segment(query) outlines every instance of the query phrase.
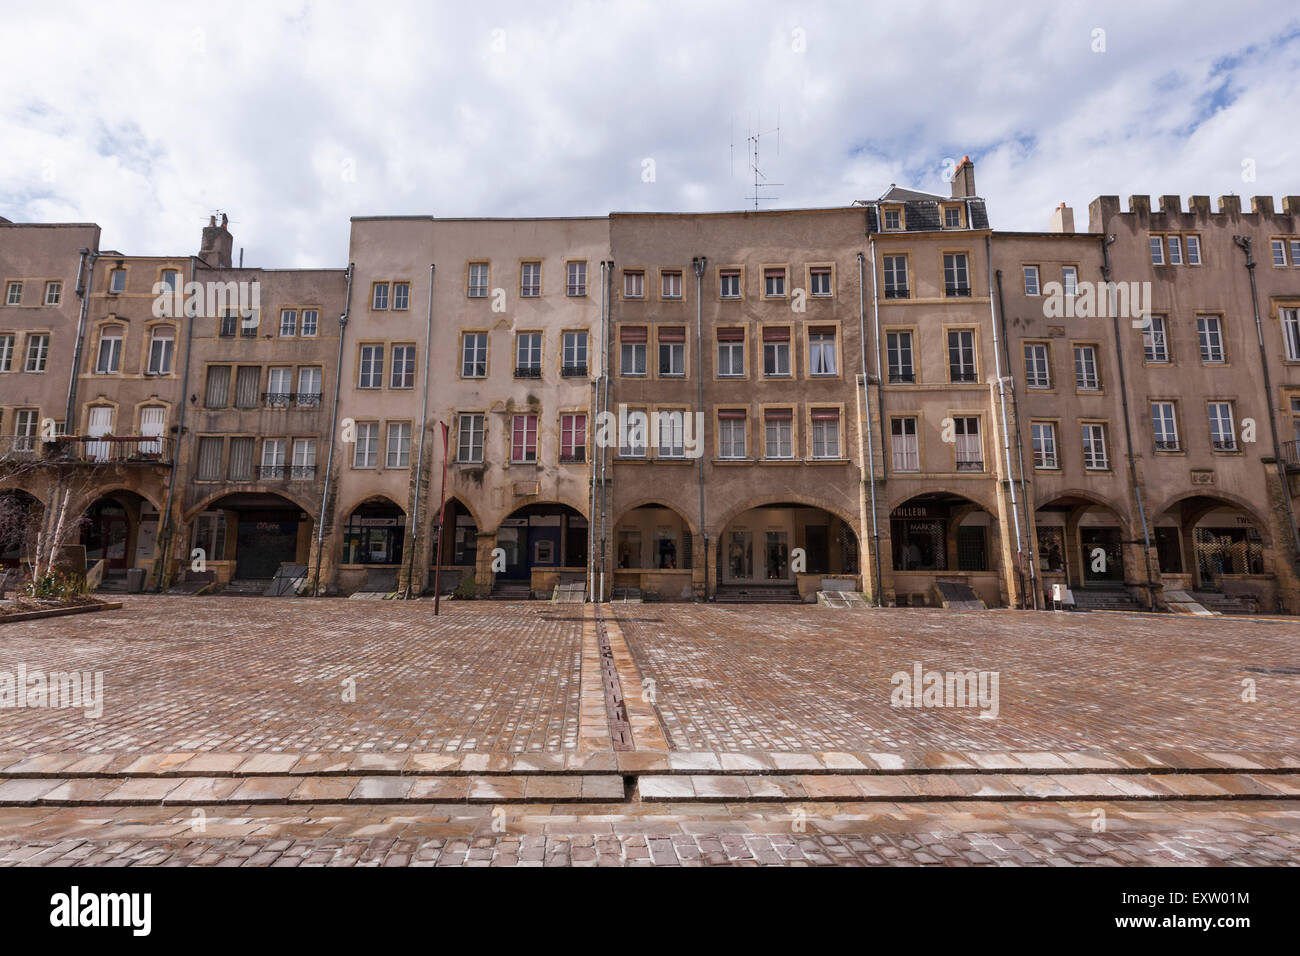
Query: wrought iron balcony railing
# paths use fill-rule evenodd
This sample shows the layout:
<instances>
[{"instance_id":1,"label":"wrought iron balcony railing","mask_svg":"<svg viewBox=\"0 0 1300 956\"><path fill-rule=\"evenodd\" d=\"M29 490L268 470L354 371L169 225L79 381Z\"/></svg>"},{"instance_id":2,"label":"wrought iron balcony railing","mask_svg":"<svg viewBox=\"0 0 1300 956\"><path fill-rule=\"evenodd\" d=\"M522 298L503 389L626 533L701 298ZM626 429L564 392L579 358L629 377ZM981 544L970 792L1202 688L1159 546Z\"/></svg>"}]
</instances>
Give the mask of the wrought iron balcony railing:
<instances>
[{"instance_id":1,"label":"wrought iron balcony railing","mask_svg":"<svg viewBox=\"0 0 1300 956\"><path fill-rule=\"evenodd\" d=\"M321 400L321 392L268 392L262 394L263 403L269 408L286 408L290 407L307 408L316 408L320 406Z\"/></svg>"},{"instance_id":2,"label":"wrought iron balcony railing","mask_svg":"<svg viewBox=\"0 0 1300 956\"><path fill-rule=\"evenodd\" d=\"M271 465L263 464L258 467L258 477L263 480L287 480L291 481L314 480L316 473L316 465L295 465L283 464Z\"/></svg>"}]
</instances>

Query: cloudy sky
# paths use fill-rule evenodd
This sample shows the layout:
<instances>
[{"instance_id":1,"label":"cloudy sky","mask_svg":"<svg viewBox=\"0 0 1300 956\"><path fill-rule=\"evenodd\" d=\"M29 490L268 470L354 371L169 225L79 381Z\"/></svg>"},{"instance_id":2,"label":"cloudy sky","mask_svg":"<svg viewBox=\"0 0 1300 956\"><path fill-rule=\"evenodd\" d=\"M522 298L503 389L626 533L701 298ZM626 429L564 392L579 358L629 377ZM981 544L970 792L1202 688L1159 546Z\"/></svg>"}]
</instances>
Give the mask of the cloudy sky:
<instances>
[{"instance_id":1,"label":"cloudy sky","mask_svg":"<svg viewBox=\"0 0 1300 956\"><path fill-rule=\"evenodd\" d=\"M892 183L946 193L945 166L969 153L996 228L1039 229L1059 201L1073 205L1084 229L1088 200L1102 193L1300 194L1300 12L1290 3L1099 2L902 4L782 2L434 3L211 3L199 6L8 1L0 90L0 214L14 221L96 221L103 227L103 245L136 254L189 253L209 213L225 209L249 266L344 265L351 215L517 216L602 214L612 210L714 210L753 207L746 134L761 131L761 168L771 182L764 208L835 205L877 196Z\"/></svg>"}]
</instances>

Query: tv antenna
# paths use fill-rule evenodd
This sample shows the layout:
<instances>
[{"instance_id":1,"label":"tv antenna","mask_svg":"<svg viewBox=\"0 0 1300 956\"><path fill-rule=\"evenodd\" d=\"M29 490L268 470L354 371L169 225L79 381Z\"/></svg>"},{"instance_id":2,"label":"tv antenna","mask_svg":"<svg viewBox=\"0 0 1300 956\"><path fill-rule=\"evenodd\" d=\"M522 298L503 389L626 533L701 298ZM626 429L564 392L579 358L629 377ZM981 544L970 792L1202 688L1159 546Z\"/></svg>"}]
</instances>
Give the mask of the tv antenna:
<instances>
[{"instance_id":1,"label":"tv antenna","mask_svg":"<svg viewBox=\"0 0 1300 956\"><path fill-rule=\"evenodd\" d=\"M761 137L775 134L777 145L777 152L779 156L780 144L780 119L778 110L777 125L772 129L760 132L751 132L747 137L747 152L753 179L753 193L752 198L755 210L759 209L761 201L776 201L779 197L761 195L760 190L773 188L784 184L769 181L760 166L760 157ZM734 177L734 120L731 149L732 165L732 173Z\"/></svg>"}]
</instances>

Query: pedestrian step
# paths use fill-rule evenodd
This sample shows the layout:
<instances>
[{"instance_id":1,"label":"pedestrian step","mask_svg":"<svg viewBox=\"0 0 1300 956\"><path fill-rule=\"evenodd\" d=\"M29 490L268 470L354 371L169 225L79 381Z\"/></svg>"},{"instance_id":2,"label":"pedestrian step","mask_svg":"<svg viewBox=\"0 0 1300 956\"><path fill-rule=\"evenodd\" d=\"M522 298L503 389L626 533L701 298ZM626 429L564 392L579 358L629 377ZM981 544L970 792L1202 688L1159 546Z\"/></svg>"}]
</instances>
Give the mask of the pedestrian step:
<instances>
[{"instance_id":1,"label":"pedestrian step","mask_svg":"<svg viewBox=\"0 0 1300 956\"><path fill-rule=\"evenodd\" d=\"M1120 588L1078 588L1073 591L1076 602L1076 609L1082 611L1095 610L1141 611L1145 609L1127 590Z\"/></svg>"},{"instance_id":2,"label":"pedestrian step","mask_svg":"<svg viewBox=\"0 0 1300 956\"><path fill-rule=\"evenodd\" d=\"M715 594L715 603L770 604L794 604L801 603L797 587L782 585L724 585L718 587Z\"/></svg>"},{"instance_id":3,"label":"pedestrian step","mask_svg":"<svg viewBox=\"0 0 1300 956\"><path fill-rule=\"evenodd\" d=\"M1252 599L1226 595L1220 592L1192 591L1192 598L1213 613L1226 615L1231 614L1258 614L1258 603Z\"/></svg>"},{"instance_id":4,"label":"pedestrian step","mask_svg":"<svg viewBox=\"0 0 1300 956\"><path fill-rule=\"evenodd\" d=\"M218 593L227 596L263 596L266 592L271 583L272 579L233 579L224 585Z\"/></svg>"}]
</instances>

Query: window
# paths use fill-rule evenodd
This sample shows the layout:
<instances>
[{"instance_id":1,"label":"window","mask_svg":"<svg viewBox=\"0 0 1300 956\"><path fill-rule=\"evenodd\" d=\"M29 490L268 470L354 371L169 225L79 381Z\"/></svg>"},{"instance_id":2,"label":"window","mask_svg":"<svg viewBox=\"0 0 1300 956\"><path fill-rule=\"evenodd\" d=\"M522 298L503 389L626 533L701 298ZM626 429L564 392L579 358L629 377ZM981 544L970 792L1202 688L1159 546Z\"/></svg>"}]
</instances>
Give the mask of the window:
<instances>
[{"instance_id":1,"label":"window","mask_svg":"<svg viewBox=\"0 0 1300 956\"><path fill-rule=\"evenodd\" d=\"M980 432L980 418L973 416L954 417L955 441L955 465L957 471L983 471L982 442Z\"/></svg>"},{"instance_id":2,"label":"window","mask_svg":"<svg viewBox=\"0 0 1300 956\"><path fill-rule=\"evenodd\" d=\"M377 464L379 426L378 422L363 422L356 425L353 467L357 469L374 469Z\"/></svg>"},{"instance_id":3,"label":"window","mask_svg":"<svg viewBox=\"0 0 1300 956\"><path fill-rule=\"evenodd\" d=\"M286 441L282 439L268 438L263 440L261 465L259 473L260 478L279 478L284 477L284 469L286 457Z\"/></svg>"},{"instance_id":4,"label":"window","mask_svg":"<svg viewBox=\"0 0 1300 956\"><path fill-rule=\"evenodd\" d=\"M1033 463L1035 468L1054 470L1059 468L1059 462L1057 450L1056 427L1054 423L1034 422L1031 426L1033 453Z\"/></svg>"},{"instance_id":5,"label":"window","mask_svg":"<svg viewBox=\"0 0 1300 956\"><path fill-rule=\"evenodd\" d=\"M561 415L561 438L560 459L561 463L579 463L586 460L586 443L587 415L582 413L574 413Z\"/></svg>"},{"instance_id":6,"label":"window","mask_svg":"<svg viewBox=\"0 0 1300 956\"><path fill-rule=\"evenodd\" d=\"M944 262L945 286L946 295L950 297L968 297L971 293L967 259L966 254L944 254L943 258Z\"/></svg>"},{"instance_id":7,"label":"window","mask_svg":"<svg viewBox=\"0 0 1300 956\"><path fill-rule=\"evenodd\" d=\"M1085 468L1089 470L1109 470L1109 465L1104 425L1086 423L1081 425L1081 433Z\"/></svg>"},{"instance_id":8,"label":"window","mask_svg":"<svg viewBox=\"0 0 1300 956\"><path fill-rule=\"evenodd\" d=\"M208 481L217 481L221 479L221 470L224 447L224 439L220 437L200 437L199 442L197 472L197 480ZM224 534L221 539L224 546Z\"/></svg>"},{"instance_id":9,"label":"window","mask_svg":"<svg viewBox=\"0 0 1300 956\"><path fill-rule=\"evenodd\" d=\"M741 271L734 270L721 270L719 274L720 286L720 297L726 299L739 299L741 295Z\"/></svg>"},{"instance_id":10,"label":"window","mask_svg":"<svg viewBox=\"0 0 1300 956\"><path fill-rule=\"evenodd\" d=\"M681 377L685 375L685 327L659 327L658 332L658 375L665 377Z\"/></svg>"},{"instance_id":11,"label":"window","mask_svg":"<svg viewBox=\"0 0 1300 956\"><path fill-rule=\"evenodd\" d=\"M269 407L287 407L292 389L292 367L270 367L268 371L266 402Z\"/></svg>"},{"instance_id":12,"label":"window","mask_svg":"<svg viewBox=\"0 0 1300 956\"><path fill-rule=\"evenodd\" d=\"M679 410L658 411L657 416L658 435L657 439L658 457L665 458L681 458L685 456L684 441L684 413Z\"/></svg>"},{"instance_id":13,"label":"window","mask_svg":"<svg viewBox=\"0 0 1300 956\"><path fill-rule=\"evenodd\" d=\"M562 376L586 376L588 372L588 333L584 331L563 332L562 341Z\"/></svg>"},{"instance_id":14,"label":"window","mask_svg":"<svg viewBox=\"0 0 1300 956\"><path fill-rule=\"evenodd\" d=\"M1163 242L1161 237L1153 235L1149 239L1149 246L1152 265L1160 265L1164 264Z\"/></svg>"},{"instance_id":15,"label":"window","mask_svg":"<svg viewBox=\"0 0 1300 956\"><path fill-rule=\"evenodd\" d=\"M462 361L461 376L465 378L482 378L486 376L488 338L486 332L468 332L463 334L462 343Z\"/></svg>"},{"instance_id":16,"label":"window","mask_svg":"<svg viewBox=\"0 0 1300 956\"><path fill-rule=\"evenodd\" d=\"M386 282L375 282L372 287L372 310L387 310L389 301L389 284Z\"/></svg>"},{"instance_id":17,"label":"window","mask_svg":"<svg viewBox=\"0 0 1300 956\"><path fill-rule=\"evenodd\" d=\"M51 281L46 283L44 301L44 305L48 307L53 306L58 306L61 301L61 289L62 283L59 281Z\"/></svg>"},{"instance_id":18,"label":"window","mask_svg":"<svg viewBox=\"0 0 1300 956\"><path fill-rule=\"evenodd\" d=\"M682 273L679 271L666 271L661 274L661 297L665 299L680 299L682 296Z\"/></svg>"},{"instance_id":19,"label":"window","mask_svg":"<svg viewBox=\"0 0 1300 956\"><path fill-rule=\"evenodd\" d=\"M619 457L643 458L647 455L648 435L648 416L643 410L631 409L627 413L625 421L621 419L619 424L620 432L620 438Z\"/></svg>"},{"instance_id":20,"label":"window","mask_svg":"<svg viewBox=\"0 0 1300 956\"><path fill-rule=\"evenodd\" d=\"M542 265L540 261L521 262L520 297L539 297L541 293Z\"/></svg>"},{"instance_id":21,"label":"window","mask_svg":"<svg viewBox=\"0 0 1300 956\"><path fill-rule=\"evenodd\" d=\"M587 295L587 264L584 260L577 262L570 262L566 264L566 295L575 297Z\"/></svg>"},{"instance_id":22,"label":"window","mask_svg":"<svg viewBox=\"0 0 1300 956\"><path fill-rule=\"evenodd\" d=\"M297 333L297 310L281 310L279 333L279 337L294 337Z\"/></svg>"},{"instance_id":23,"label":"window","mask_svg":"<svg viewBox=\"0 0 1300 956\"><path fill-rule=\"evenodd\" d=\"M118 374L121 369L121 359L123 344L123 328L119 326L107 326L102 329L100 334L99 349L95 368L96 374Z\"/></svg>"},{"instance_id":24,"label":"window","mask_svg":"<svg viewBox=\"0 0 1300 956\"><path fill-rule=\"evenodd\" d=\"M254 461L255 439L251 437L236 437L231 439L227 476L230 481L251 481L254 476Z\"/></svg>"},{"instance_id":25,"label":"window","mask_svg":"<svg viewBox=\"0 0 1300 956\"><path fill-rule=\"evenodd\" d=\"M883 229L889 231L895 231L902 229L902 213L900 209L893 208L883 210Z\"/></svg>"},{"instance_id":26,"label":"window","mask_svg":"<svg viewBox=\"0 0 1300 956\"><path fill-rule=\"evenodd\" d=\"M1201 265L1201 260L1200 237L1195 235L1189 235L1185 237L1186 245L1186 260L1188 265Z\"/></svg>"},{"instance_id":27,"label":"window","mask_svg":"<svg viewBox=\"0 0 1300 956\"><path fill-rule=\"evenodd\" d=\"M481 463L483 460L485 415L478 413L468 413L459 415L457 432L458 436L457 453L457 461L463 463Z\"/></svg>"},{"instance_id":28,"label":"window","mask_svg":"<svg viewBox=\"0 0 1300 956\"><path fill-rule=\"evenodd\" d=\"M1209 402L1208 407L1211 443L1215 451L1234 451L1237 447L1231 402Z\"/></svg>"},{"instance_id":29,"label":"window","mask_svg":"<svg viewBox=\"0 0 1300 956\"><path fill-rule=\"evenodd\" d=\"M222 337L235 337L238 331L239 322L238 317L235 313L226 310L220 318L218 335Z\"/></svg>"},{"instance_id":30,"label":"window","mask_svg":"<svg viewBox=\"0 0 1300 956\"><path fill-rule=\"evenodd\" d=\"M15 435L14 450L29 452L35 450L35 437L37 433L37 423L38 409L20 409L15 414Z\"/></svg>"},{"instance_id":31,"label":"window","mask_svg":"<svg viewBox=\"0 0 1300 956\"><path fill-rule=\"evenodd\" d=\"M1175 406L1173 402L1151 402L1151 409L1153 433L1156 451L1177 451L1179 447L1176 420Z\"/></svg>"},{"instance_id":32,"label":"window","mask_svg":"<svg viewBox=\"0 0 1300 956\"><path fill-rule=\"evenodd\" d=\"M747 455L746 411L738 410L723 410L718 413L719 441L718 456L723 459L744 459Z\"/></svg>"},{"instance_id":33,"label":"window","mask_svg":"<svg viewBox=\"0 0 1300 956\"><path fill-rule=\"evenodd\" d=\"M835 337L835 328L830 326L824 327L815 326L810 328L808 334L810 376L833 376L837 374L837 357Z\"/></svg>"},{"instance_id":34,"label":"window","mask_svg":"<svg viewBox=\"0 0 1300 956\"><path fill-rule=\"evenodd\" d=\"M745 373L745 330L741 328L719 328L716 333L717 338L718 360L717 373L719 377L743 377Z\"/></svg>"},{"instance_id":35,"label":"window","mask_svg":"<svg viewBox=\"0 0 1300 956\"><path fill-rule=\"evenodd\" d=\"M1300 239L1294 239L1290 241L1291 260L1293 266L1300 265Z\"/></svg>"},{"instance_id":36,"label":"window","mask_svg":"<svg viewBox=\"0 0 1300 956\"><path fill-rule=\"evenodd\" d=\"M638 299L644 297L644 271L632 271L624 270L624 288L623 292L624 298L634 298Z\"/></svg>"},{"instance_id":37,"label":"window","mask_svg":"<svg viewBox=\"0 0 1300 956\"><path fill-rule=\"evenodd\" d=\"M11 334L0 335L0 372L8 372L12 370L12 364L14 349L15 336Z\"/></svg>"},{"instance_id":38,"label":"window","mask_svg":"<svg viewBox=\"0 0 1300 956\"><path fill-rule=\"evenodd\" d=\"M977 377L974 347L974 331L967 329L953 330L948 332L948 344L950 375L950 381L956 383L975 382Z\"/></svg>"},{"instance_id":39,"label":"window","mask_svg":"<svg viewBox=\"0 0 1300 956\"><path fill-rule=\"evenodd\" d=\"M1166 320L1164 316L1151 315L1148 328L1143 331L1144 353L1145 361L1149 363L1167 363L1169 359L1166 326Z\"/></svg>"},{"instance_id":40,"label":"window","mask_svg":"<svg viewBox=\"0 0 1300 956\"><path fill-rule=\"evenodd\" d=\"M1100 383L1097 364L1096 349L1093 345L1086 346L1075 346L1073 350L1076 376L1076 386L1079 391L1095 391L1100 389Z\"/></svg>"},{"instance_id":41,"label":"window","mask_svg":"<svg viewBox=\"0 0 1300 956\"><path fill-rule=\"evenodd\" d=\"M236 374L234 406L238 408L256 408L259 404L259 388L261 380L261 366L238 366Z\"/></svg>"},{"instance_id":42,"label":"window","mask_svg":"<svg viewBox=\"0 0 1300 956\"><path fill-rule=\"evenodd\" d=\"M781 298L785 297L786 272L785 268L769 268L764 270L764 298Z\"/></svg>"},{"instance_id":43,"label":"window","mask_svg":"<svg viewBox=\"0 0 1300 956\"><path fill-rule=\"evenodd\" d=\"M223 408L229 405L231 373L231 366L225 365L208 366L205 393L205 408Z\"/></svg>"},{"instance_id":44,"label":"window","mask_svg":"<svg viewBox=\"0 0 1300 956\"><path fill-rule=\"evenodd\" d=\"M174 293L180 288L180 275L178 271L169 269L162 272L161 279L162 286L167 292Z\"/></svg>"},{"instance_id":45,"label":"window","mask_svg":"<svg viewBox=\"0 0 1300 956\"><path fill-rule=\"evenodd\" d=\"M511 462L516 463L537 462L537 416L532 414L513 415L511 450Z\"/></svg>"},{"instance_id":46,"label":"window","mask_svg":"<svg viewBox=\"0 0 1300 956\"><path fill-rule=\"evenodd\" d=\"M1064 266L1062 270L1064 295L1073 297L1077 295L1078 290L1077 273L1077 268L1073 266Z\"/></svg>"},{"instance_id":47,"label":"window","mask_svg":"<svg viewBox=\"0 0 1300 956\"><path fill-rule=\"evenodd\" d=\"M1274 266L1283 267L1287 265L1286 256L1286 249L1284 241L1280 239L1273 239L1271 242L1272 257Z\"/></svg>"},{"instance_id":48,"label":"window","mask_svg":"<svg viewBox=\"0 0 1300 956\"><path fill-rule=\"evenodd\" d=\"M124 292L126 284L126 269L117 268L110 271L109 280L109 292L113 294L119 294Z\"/></svg>"},{"instance_id":49,"label":"window","mask_svg":"<svg viewBox=\"0 0 1300 956\"><path fill-rule=\"evenodd\" d=\"M840 412L835 409L813 409L811 413L812 441L812 458L817 459L837 459L841 457L840 446Z\"/></svg>"},{"instance_id":50,"label":"window","mask_svg":"<svg viewBox=\"0 0 1300 956\"><path fill-rule=\"evenodd\" d=\"M50 335L46 334L33 334L28 336L25 368L25 372L45 372L48 355Z\"/></svg>"},{"instance_id":51,"label":"window","mask_svg":"<svg viewBox=\"0 0 1300 956\"><path fill-rule=\"evenodd\" d=\"M416 348L413 344L393 345L390 375L390 388L406 389L413 388L415 383Z\"/></svg>"},{"instance_id":52,"label":"window","mask_svg":"<svg viewBox=\"0 0 1300 956\"><path fill-rule=\"evenodd\" d=\"M909 297L908 267L907 256L883 256L885 299L905 299Z\"/></svg>"},{"instance_id":53,"label":"window","mask_svg":"<svg viewBox=\"0 0 1300 956\"><path fill-rule=\"evenodd\" d=\"M542 366L542 332L528 332L516 334L516 353L515 378L540 378Z\"/></svg>"},{"instance_id":54,"label":"window","mask_svg":"<svg viewBox=\"0 0 1300 956\"><path fill-rule=\"evenodd\" d=\"M1051 381L1048 346L1042 343L1028 343L1024 347L1026 378L1026 387L1033 389L1051 389Z\"/></svg>"},{"instance_id":55,"label":"window","mask_svg":"<svg viewBox=\"0 0 1300 956\"><path fill-rule=\"evenodd\" d=\"M300 407L310 407L319 405L322 391L322 369L318 367L304 367L299 370L299 377L297 395L297 402Z\"/></svg>"},{"instance_id":56,"label":"window","mask_svg":"<svg viewBox=\"0 0 1300 956\"><path fill-rule=\"evenodd\" d=\"M1039 296L1041 293L1039 277L1039 267L1035 265L1027 265L1023 267L1024 285L1026 296Z\"/></svg>"},{"instance_id":57,"label":"window","mask_svg":"<svg viewBox=\"0 0 1300 956\"><path fill-rule=\"evenodd\" d=\"M1167 237L1168 261L1170 265L1182 265L1182 251L1181 238L1176 235L1171 235Z\"/></svg>"},{"instance_id":58,"label":"window","mask_svg":"<svg viewBox=\"0 0 1300 956\"><path fill-rule=\"evenodd\" d=\"M315 476L316 464L316 439L311 438L294 439L291 477L295 479L310 479Z\"/></svg>"},{"instance_id":59,"label":"window","mask_svg":"<svg viewBox=\"0 0 1300 956\"><path fill-rule=\"evenodd\" d=\"M793 409L767 409L765 413L765 457L769 459L789 459L793 457Z\"/></svg>"},{"instance_id":60,"label":"window","mask_svg":"<svg viewBox=\"0 0 1300 956\"><path fill-rule=\"evenodd\" d=\"M467 296L473 298L483 298L488 296L489 274L489 263L470 263L468 270Z\"/></svg>"},{"instance_id":61,"label":"window","mask_svg":"<svg viewBox=\"0 0 1300 956\"><path fill-rule=\"evenodd\" d=\"M620 371L623 376L643 376L647 374L647 360L648 330L643 326L629 327L625 326L620 329L620 352L621 358Z\"/></svg>"},{"instance_id":62,"label":"window","mask_svg":"<svg viewBox=\"0 0 1300 956\"><path fill-rule=\"evenodd\" d=\"M388 424L386 450L386 466L392 469L405 468L409 467L410 459L411 427L410 422L393 422Z\"/></svg>"},{"instance_id":63,"label":"window","mask_svg":"<svg viewBox=\"0 0 1300 956\"><path fill-rule=\"evenodd\" d=\"M7 287L6 296L6 305L11 306L17 306L21 305L22 293L22 282L10 282Z\"/></svg>"},{"instance_id":64,"label":"window","mask_svg":"<svg viewBox=\"0 0 1300 956\"><path fill-rule=\"evenodd\" d=\"M409 309L410 282L394 282L392 289L393 294L392 299L392 308L395 310L405 310Z\"/></svg>"},{"instance_id":65,"label":"window","mask_svg":"<svg viewBox=\"0 0 1300 956\"><path fill-rule=\"evenodd\" d=\"M257 311L250 311L244 314L240 322L240 335L244 337L256 338L260 329L260 313Z\"/></svg>"},{"instance_id":66,"label":"window","mask_svg":"<svg viewBox=\"0 0 1300 956\"><path fill-rule=\"evenodd\" d=\"M809 271L810 283L810 295L818 297L828 297L833 294L832 279L832 269L828 267L811 267Z\"/></svg>"},{"instance_id":67,"label":"window","mask_svg":"<svg viewBox=\"0 0 1300 956\"><path fill-rule=\"evenodd\" d=\"M169 375L172 371L175 332L171 327L154 329L151 333L147 374L152 375Z\"/></svg>"},{"instance_id":68,"label":"window","mask_svg":"<svg viewBox=\"0 0 1300 956\"><path fill-rule=\"evenodd\" d=\"M318 310L303 310L301 316L302 320L301 325L301 335L305 337L313 337L317 335L319 314Z\"/></svg>"},{"instance_id":69,"label":"window","mask_svg":"<svg viewBox=\"0 0 1300 956\"><path fill-rule=\"evenodd\" d=\"M381 344L361 345L360 354L358 388L365 389L377 389L382 388L385 346Z\"/></svg>"},{"instance_id":70,"label":"window","mask_svg":"<svg viewBox=\"0 0 1300 956\"><path fill-rule=\"evenodd\" d=\"M1223 363L1225 359L1224 347L1220 317L1212 315L1199 315L1197 319L1198 338L1200 347L1201 360L1205 363Z\"/></svg>"},{"instance_id":71,"label":"window","mask_svg":"<svg viewBox=\"0 0 1300 956\"><path fill-rule=\"evenodd\" d=\"M790 328L783 327L764 327L762 332L764 355L764 375L771 377L787 377L791 375L790 347Z\"/></svg>"},{"instance_id":72,"label":"window","mask_svg":"<svg viewBox=\"0 0 1300 956\"><path fill-rule=\"evenodd\" d=\"M913 356L913 338L910 331L886 332L888 370L888 379L891 384L909 384L915 382L915 376Z\"/></svg>"},{"instance_id":73,"label":"window","mask_svg":"<svg viewBox=\"0 0 1300 956\"><path fill-rule=\"evenodd\" d=\"M1284 339L1286 359L1290 361L1300 361L1300 309L1280 309L1280 315ZM7 370L7 366L0 366L0 369Z\"/></svg>"},{"instance_id":74,"label":"window","mask_svg":"<svg viewBox=\"0 0 1300 956\"><path fill-rule=\"evenodd\" d=\"M919 459L918 420L914 417L891 418L891 445L893 464L893 469L898 472L916 472L920 470Z\"/></svg>"},{"instance_id":75,"label":"window","mask_svg":"<svg viewBox=\"0 0 1300 956\"><path fill-rule=\"evenodd\" d=\"M962 224L961 207L950 206L944 208L944 228L960 228Z\"/></svg>"}]
</instances>

